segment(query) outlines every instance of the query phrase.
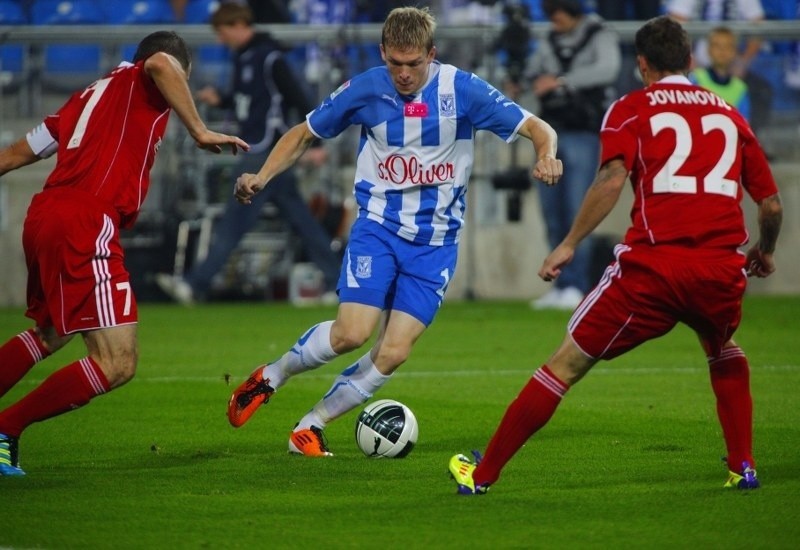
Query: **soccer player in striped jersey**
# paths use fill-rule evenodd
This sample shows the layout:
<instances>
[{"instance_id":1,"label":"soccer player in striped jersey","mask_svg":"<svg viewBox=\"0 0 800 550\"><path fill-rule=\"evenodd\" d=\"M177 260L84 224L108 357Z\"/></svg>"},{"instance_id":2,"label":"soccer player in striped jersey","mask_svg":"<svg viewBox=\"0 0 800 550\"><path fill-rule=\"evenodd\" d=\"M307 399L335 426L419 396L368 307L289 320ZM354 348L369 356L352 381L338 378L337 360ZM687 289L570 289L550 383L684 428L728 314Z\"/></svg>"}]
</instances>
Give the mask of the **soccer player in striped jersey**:
<instances>
[{"instance_id":1,"label":"soccer player in striped jersey","mask_svg":"<svg viewBox=\"0 0 800 550\"><path fill-rule=\"evenodd\" d=\"M475 75L435 61L434 18L427 8L396 8L386 17L379 50L386 65L370 69L344 83L278 142L257 174L244 174L237 179L235 195L245 205L277 175L291 166L316 138L333 138L354 124L362 129L357 153L354 193L360 211L352 227L337 289L340 302L336 318L311 327L284 356L258 368L233 392L227 412L232 426L241 426L292 376L322 366L342 354L361 348L379 327L375 344L340 374L324 397L298 422L290 436L289 451L308 456L330 456L322 431L328 423L370 399L408 357L415 342L432 322L455 271L459 237L463 228L468 184L473 161L474 135L477 130L489 130L508 143L521 135L532 142L537 157L531 175L549 185L557 182L563 170L556 156L556 134L550 126L509 99Z\"/></svg>"},{"instance_id":2,"label":"soccer player in striped jersey","mask_svg":"<svg viewBox=\"0 0 800 550\"><path fill-rule=\"evenodd\" d=\"M687 78L691 57L691 41L679 23L665 16L644 23L635 36L638 67L646 87L617 100L607 111L601 130L600 169L567 236L543 263L538 276L551 282L571 259L578 244L597 227L615 205L629 177L635 194L631 215L632 223L623 242L615 248L616 259L574 312L562 344L544 365L539 368L508 408L478 465L463 455L453 456L449 466L461 494L481 494L498 480L502 469L525 442L548 422L568 389L582 378L600 360L610 360L647 341L662 336L680 322L694 330L705 353L727 452L728 478L723 486L750 489L759 488L752 448L752 404L747 356L731 337L739 326L747 276L766 277L776 270L773 256L782 220L782 208L778 191L762 149L743 115L712 92L691 84ZM758 239L745 253L738 249L749 241L741 206L744 191L758 206Z\"/></svg>"},{"instance_id":3,"label":"soccer player in striped jersey","mask_svg":"<svg viewBox=\"0 0 800 550\"><path fill-rule=\"evenodd\" d=\"M61 348L77 334L81 334L88 350L87 356L56 371L30 393L0 413L0 476L23 475L18 456L18 438L29 425L81 407L97 396L119 387L134 376L137 360L137 309L119 238L119 229L133 226L149 187L149 173L162 140L170 112L174 110L199 148L217 153L230 146L233 153L250 148L242 139L210 131L198 115L187 82L191 67L191 52L182 38L173 32L158 31L141 40L132 63L123 62L116 69L70 97L62 107L24 137L0 152L0 175L57 153L56 163L41 192L33 197L23 227L23 245L28 271L27 314L36 326L14 337L0 347L0 396L4 395L38 362Z\"/></svg>"}]
</instances>

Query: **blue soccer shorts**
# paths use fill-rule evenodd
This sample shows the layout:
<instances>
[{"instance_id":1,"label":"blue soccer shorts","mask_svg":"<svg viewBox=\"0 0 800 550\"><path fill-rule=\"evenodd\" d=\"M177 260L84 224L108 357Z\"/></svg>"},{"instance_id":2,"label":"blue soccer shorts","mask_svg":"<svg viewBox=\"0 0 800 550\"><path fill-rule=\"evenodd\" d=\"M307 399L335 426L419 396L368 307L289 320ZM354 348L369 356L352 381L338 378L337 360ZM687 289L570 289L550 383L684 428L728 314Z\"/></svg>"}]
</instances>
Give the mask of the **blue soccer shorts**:
<instances>
[{"instance_id":1,"label":"blue soccer shorts","mask_svg":"<svg viewBox=\"0 0 800 550\"><path fill-rule=\"evenodd\" d=\"M375 221L359 218L352 227L337 288L340 302L354 302L377 307L381 309L402 311L414 317L427 326L431 323L442 302L448 285L454 274L457 260L457 245L432 246L410 242L392 233Z\"/></svg>"}]
</instances>

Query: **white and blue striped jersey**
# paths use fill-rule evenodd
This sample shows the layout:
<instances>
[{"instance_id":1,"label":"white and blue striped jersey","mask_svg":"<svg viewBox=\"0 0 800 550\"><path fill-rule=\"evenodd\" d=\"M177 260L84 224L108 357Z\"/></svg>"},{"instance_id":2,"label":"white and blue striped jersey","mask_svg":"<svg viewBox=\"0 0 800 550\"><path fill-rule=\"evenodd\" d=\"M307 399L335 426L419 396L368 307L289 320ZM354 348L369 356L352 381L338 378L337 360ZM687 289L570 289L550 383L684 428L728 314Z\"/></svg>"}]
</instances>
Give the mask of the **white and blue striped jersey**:
<instances>
[{"instance_id":1,"label":"white and blue striped jersey","mask_svg":"<svg viewBox=\"0 0 800 550\"><path fill-rule=\"evenodd\" d=\"M359 208L359 216L374 220L404 239L418 243L438 246L457 243L464 223L466 192L474 157L474 135L476 130L489 130L507 142L515 141L520 126L533 115L505 97L491 85L475 75L435 61L430 66L428 81L416 96L402 96L396 91L387 67L376 67L358 75L338 88L307 116L308 127L319 138L330 138L338 135L351 125L361 125L361 134L356 166L354 194Z\"/></svg>"}]
</instances>

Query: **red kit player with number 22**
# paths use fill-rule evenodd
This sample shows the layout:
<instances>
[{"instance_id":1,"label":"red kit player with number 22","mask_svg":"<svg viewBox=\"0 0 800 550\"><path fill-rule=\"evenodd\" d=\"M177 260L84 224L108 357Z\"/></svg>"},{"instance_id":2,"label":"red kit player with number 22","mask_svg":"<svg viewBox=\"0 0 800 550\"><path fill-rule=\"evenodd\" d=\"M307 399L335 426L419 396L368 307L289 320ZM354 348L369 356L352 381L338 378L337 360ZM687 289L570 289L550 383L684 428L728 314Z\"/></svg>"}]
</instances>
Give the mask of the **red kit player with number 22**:
<instances>
[{"instance_id":1,"label":"red kit player with number 22","mask_svg":"<svg viewBox=\"0 0 800 550\"><path fill-rule=\"evenodd\" d=\"M731 338L739 325L747 275L765 277L774 271L773 254L783 215L778 192L762 149L744 118L715 94L691 84L685 76L691 60L691 41L680 24L664 16L646 22L636 33L637 62L646 88L628 94L608 108L601 131L600 169L565 240L545 259L538 276L549 282L559 275L561 267L571 260L575 247L612 211L629 176L635 193L631 225L623 242L615 248L616 259L571 316L563 343L543 366L538 369L507 410L479 463L457 454L449 463L460 494L482 494L498 480L502 468L529 438L549 421L569 387L578 382L598 360L616 357L646 341L664 335L680 322L695 330L706 357L727 452L728 477L725 486L752 490L759 486L752 450L752 405L747 357ZM738 249L748 241L741 205L744 190L758 206L758 239L744 254Z\"/></svg>"}]
</instances>

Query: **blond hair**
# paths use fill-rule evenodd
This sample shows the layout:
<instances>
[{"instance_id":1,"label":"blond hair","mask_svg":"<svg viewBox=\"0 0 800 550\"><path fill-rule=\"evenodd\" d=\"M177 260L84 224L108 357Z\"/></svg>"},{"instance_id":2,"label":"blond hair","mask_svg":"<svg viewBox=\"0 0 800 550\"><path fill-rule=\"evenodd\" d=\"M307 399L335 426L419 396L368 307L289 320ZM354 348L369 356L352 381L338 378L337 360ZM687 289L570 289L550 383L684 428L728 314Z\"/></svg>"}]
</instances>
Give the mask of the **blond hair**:
<instances>
[{"instance_id":1,"label":"blond hair","mask_svg":"<svg viewBox=\"0 0 800 550\"><path fill-rule=\"evenodd\" d=\"M386 18L382 31L381 42L384 48L391 48L403 51L423 49L428 52L433 46L433 38L436 27L435 18L427 7L420 8L414 7L400 7L392 10Z\"/></svg>"}]
</instances>

